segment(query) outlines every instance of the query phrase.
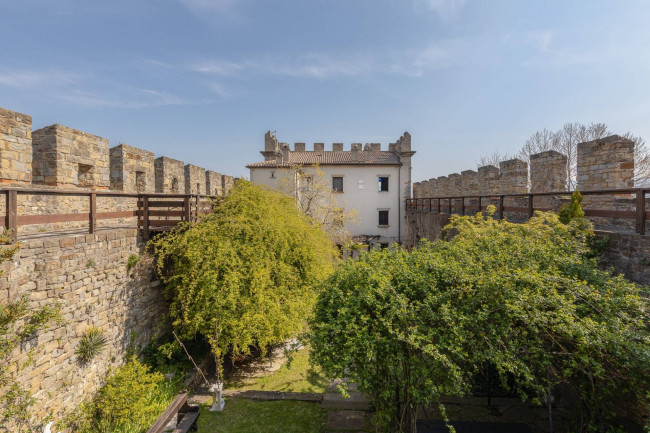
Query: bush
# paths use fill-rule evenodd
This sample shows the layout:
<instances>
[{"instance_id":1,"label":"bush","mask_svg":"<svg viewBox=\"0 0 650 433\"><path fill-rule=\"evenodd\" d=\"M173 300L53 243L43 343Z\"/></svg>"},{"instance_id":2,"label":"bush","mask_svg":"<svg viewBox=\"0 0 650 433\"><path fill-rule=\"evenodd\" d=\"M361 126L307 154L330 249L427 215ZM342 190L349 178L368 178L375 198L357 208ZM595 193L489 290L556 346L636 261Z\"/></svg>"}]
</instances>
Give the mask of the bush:
<instances>
[{"instance_id":1,"label":"bush","mask_svg":"<svg viewBox=\"0 0 650 433\"><path fill-rule=\"evenodd\" d=\"M178 381L174 382L167 381L160 372L151 372L149 367L140 362L133 356L126 364L113 372L94 400L83 405L78 412L69 417L59 428L71 427L79 433L139 433L146 432L174 398L180 386Z\"/></svg>"},{"instance_id":2,"label":"bush","mask_svg":"<svg viewBox=\"0 0 650 433\"><path fill-rule=\"evenodd\" d=\"M196 224L186 225L159 238L155 243L158 270L165 284L174 327L186 337L193 337L198 333L207 338L217 359L222 360L225 353L230 352L235 355L249 354L251 345L264 351L269 345L282 342L302 331L313 306L319 286L332 270L339 253L328 236L319 225L298 210L294 198L244 181L238 181L231 192L213 212Z\"/></svg>"},{"instance_id":3,"label":"bush","mask_svg":"<svg viewBox=\"0 0 650 433\"><path fill-rule=\"evenodd\" d=\"M313 360L333 377L349 376L373 399L383 431L411 431L417 406L436 406L442 396L470 394L477 373L493 367L502 386L520 394L522 398L548 403L553 390L562 384L574 391L578 399L575 431L586 431L608 425L625 395L625 405L638 409L646 400L645 390L650 389L650 371L646 368L650 353L650 306L648 289L598 269L596 261L589 258L590 230L579 217L564 225L555 214L539 213L524 225L482 217L454 217L448 228L458 233L452 240L425 244L411 253L401 249L389 249L362 254L359 259L347 261L327 282L317 301L311 339Z\"/></svg>"}]
</instances>

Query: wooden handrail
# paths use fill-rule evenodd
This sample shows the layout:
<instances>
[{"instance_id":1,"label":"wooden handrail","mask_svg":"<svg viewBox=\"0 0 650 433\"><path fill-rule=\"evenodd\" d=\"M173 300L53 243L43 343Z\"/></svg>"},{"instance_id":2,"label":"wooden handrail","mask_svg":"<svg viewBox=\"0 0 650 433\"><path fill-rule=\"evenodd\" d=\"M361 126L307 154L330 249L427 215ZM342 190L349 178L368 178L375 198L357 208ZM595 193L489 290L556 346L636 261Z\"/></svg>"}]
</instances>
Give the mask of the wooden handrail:
<instances>
[{"instance_id":1,"label":"wooden handrail","mask_svg":"<svg viewBox=\"0 0 650 433\"><path fill-rule=\"evenodd\" d=\"M553 192L502 194L474 195L439 197L424 197L405 199L406 210L413 210L451 214L457 213L460 208L460 214L465 215L467 210L482 210L486 208L484 200L496 201L498 216L503 219L505 212L515 212L527 214L528 218L532 217L535 210L549 210L534 207L534 197L563 196L569 197L573 191L557 191ZM645 234L645 221L650 218L650 212L646 211L645 195L650 193L650 189L642 188L624 188L622 189L588 190L579 192L584 196L621 195L634 195L635 210L585 209L585 216L598 217L605 217L621 219L634 219L636 223L636 233ZM505 206L504 202L506 198L527 199L527 207ZM465 200L476 200L479 205L465 204ZM447 212L442 212L442 202L446 202ZM437 203L434 211L433 202ZM460 205L455 204L460 201Z\"/></svg>"},{"instance_id":2,"label":"wooden handrail","mask_svg":"<svg viewBox=\"0 0 650 433\"><path fill-rule=\"evenodd\" d=\"M187 402L188 396L186 391L181 391L158 418L146 433L162 433L173 418L176 417L176 424L175 433L184 433L197 430L196 424L200 413L198 405L189 405Z\"/></svg>"}]
</instances>

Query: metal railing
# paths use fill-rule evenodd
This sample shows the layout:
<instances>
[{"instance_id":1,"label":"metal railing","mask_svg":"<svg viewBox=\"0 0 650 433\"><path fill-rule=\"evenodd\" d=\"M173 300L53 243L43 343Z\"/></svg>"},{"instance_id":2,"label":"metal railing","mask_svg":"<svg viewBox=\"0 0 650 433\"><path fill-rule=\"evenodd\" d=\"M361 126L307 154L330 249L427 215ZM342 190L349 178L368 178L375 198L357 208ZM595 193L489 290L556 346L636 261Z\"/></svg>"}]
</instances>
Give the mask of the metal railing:
<instances>
[{"instance_id":1,"label":"metal railing","mask_svg":"<svg viewBox=\"0 0 650 433\"><path fill-rule=\"evenodd\" d=\"M563 197L568 199L572 193L571 191L557 191L555 192L511 194L472 195L464 196L413 198L406 200L406 210L416 211L435 212L442 214L455 214L464 215L471 211L478 212L486 209L489 203L496 202L498 218L503 218L506 212L519 213L531 218L536 210L546 211L553 210L547 207L534 207L535 198L546 197ZM649 193L650 189L638 188L614 189L579 191L584 197L597 196L619 196L613 198L628 198L635 206L635 210L596 209L589 207L583 209L586 217L602 217L627 220L635 220L636 233L645 234L645 221L650 218L650 212L646 211L645 195ZM526 200L526 206L506 206L504 201L509 198L518 199L522 201Z\"/></svg>"}]
</instances>

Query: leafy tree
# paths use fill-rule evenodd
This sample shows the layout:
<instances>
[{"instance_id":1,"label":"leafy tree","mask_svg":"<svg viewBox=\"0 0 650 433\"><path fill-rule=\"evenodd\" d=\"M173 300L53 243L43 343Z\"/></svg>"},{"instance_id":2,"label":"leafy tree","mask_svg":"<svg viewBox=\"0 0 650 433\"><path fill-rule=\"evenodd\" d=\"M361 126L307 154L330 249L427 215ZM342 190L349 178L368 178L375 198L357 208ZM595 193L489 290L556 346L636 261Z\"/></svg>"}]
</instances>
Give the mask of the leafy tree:
<instances>
[{"instance_id":1,"label":"leafy tree","mask_svg":"<svg viewBox=\"0 0 650 433\"><path fill-rule=\"evenodd\" d=\"M308 216L320 225L332 238L335 243L342 245L350 243L351 234L347 228L347 224L354 223L357 211L348 207L345 203L338 203L332 189L332 184L317 164L310 167L293 167L284 169L279 172L279 189L286 194L294 196L299 208Z\"/></svg>"},{"instance_id":2,"label":"leafy tree","mask_svg":"<svg viewBox=\"0 0 650 433\"><path fill-rule=\"evenodd\" d=\"M31 307L27 297L23 296L14 302L0 304L0 431L33 432L41 423L32 418L31 407L35 402L30 391L22 386L18 379L21 371L33 364L38 345L27 351L27 357L16 357L16 351L27 342L35 339L39 331L43 331L55 323L60 322L60 307L58 303L54 303L35 309ZM9 239L6 232L0 235L0 263L8 260L20 249L18 244L8 245ZM0 276L5 272L0 271Z\"/></svg>"},{"instance_id":3,"label":"leafy tree","mask_svg":"<svg viewBox=\"0 0 650 433\"><path fill-rule=\"evenodd\" d=\"M252 345L263 350L269 345L283 341L302 331L313 306L319 285L332 271L338 252L325 232L297 208L293 198L282 193L239 180L232 191L212 213L196 224L187 225L160 238L155 243L157 268L165 283L167 295L171 302L170 311L174 326L186 337L201 334L209 340L219 370L224 354L230 352L234 355L248 354Z\"/></svg>"},{"instance_id":4,"label":"leafy tree","mask_svg":"<svg viewBox=\"0 0 650 433\"><path fill-rule=\"evenodd\" d=\"M382 431L415 432L415 412L418 406L437 406L441 396L470 394L473 377L488 365L494 368L502 384L526 399L548 404L551 427L553 419L550 395L560 383L573 391L578 398L575 431L604 431L623 395L632 407L643 403L650 381L647 363L650 356L650 308L647 288L638 287L623 278L598 269L596 262L588 258L590 230L580 218L563 225L555 214L539 213L525 224L515 224L478 215L471 217L454 217L447 229L457 233L451 240L422 244L411 253L400 249L373 251L345 263L328 281L317 302L311 333L312 358L331 376L349 376L374 401Z\"/></svg>"}]
</instances>

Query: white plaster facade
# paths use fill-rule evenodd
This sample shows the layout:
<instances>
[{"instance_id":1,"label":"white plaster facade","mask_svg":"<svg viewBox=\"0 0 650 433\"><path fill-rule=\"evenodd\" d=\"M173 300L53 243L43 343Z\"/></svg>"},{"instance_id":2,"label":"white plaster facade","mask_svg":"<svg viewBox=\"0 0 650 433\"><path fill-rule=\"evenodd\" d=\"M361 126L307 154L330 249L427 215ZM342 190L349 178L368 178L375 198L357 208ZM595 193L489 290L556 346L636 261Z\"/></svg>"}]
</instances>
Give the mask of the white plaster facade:
<instances>
[{"instance_id":1,"label":"white plaster facade","mask_svg":"<svg viewBox=\"0 0 650 433\"><path fill-rule=\"evenodd\" d=\"M250 170L250 179L253 183L286 190L287 182L281 180L291 172L288 168L300 168L305 175L316 172L312 165L317 164L326 182L333 186L333 178L340 176L343 180L343 192L333 192L338 206L357 210L355 221L346 227L353 236L366 240L370 245L379 246L403 241L405 233L405 199L410 198L411 182L411 158L414 153L410 149L410 136L407 132L395 143L390 144L388 150L381 150L379 144L367 144L362 151L360 143L353 144L351 150L343 151L341 143L333 145L336 150L325 151L322 144L315 144L316 151L304 151L304 144L298 143L294 146L300 150L291 151L286 143L279 144L271 133L267 133L265 151L261 152L267 161L247 165ZM380 224L380 211L388 211L388 224ZM380 177L387 178L387 191L380 191Z\"/></svg>"}]
</instances>

